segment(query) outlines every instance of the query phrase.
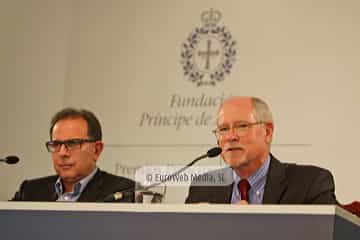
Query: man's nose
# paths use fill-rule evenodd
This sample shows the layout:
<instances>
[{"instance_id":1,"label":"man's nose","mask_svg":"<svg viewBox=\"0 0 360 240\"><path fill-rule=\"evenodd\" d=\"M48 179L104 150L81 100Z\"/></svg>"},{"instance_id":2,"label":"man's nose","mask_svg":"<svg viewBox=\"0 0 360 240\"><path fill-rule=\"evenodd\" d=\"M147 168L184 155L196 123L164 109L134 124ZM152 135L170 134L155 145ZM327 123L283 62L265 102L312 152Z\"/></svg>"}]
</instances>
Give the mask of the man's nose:
<instances>
[{"instance_id":1,"label":"man's nose","mask_svg":"<svg viewBox=\"0 0 360 240\"><path fill-rule=\"evenodd\" d=\"M235 128L230 128L227 134L225 135L225 139L229 141L235 141L239 140L239 136L234 129Z\"/></svg>"},{"instance_id":2,"label":"man's nose","mask_svg":"<svg viewBox=\"0 0 360 240\"><path fill-rule=\"evenodd\" d=\"M63 144L60 146L59 153L61 155L68 155L69 153L69 152L65 144Z\"/></svg>"}]
</instances>

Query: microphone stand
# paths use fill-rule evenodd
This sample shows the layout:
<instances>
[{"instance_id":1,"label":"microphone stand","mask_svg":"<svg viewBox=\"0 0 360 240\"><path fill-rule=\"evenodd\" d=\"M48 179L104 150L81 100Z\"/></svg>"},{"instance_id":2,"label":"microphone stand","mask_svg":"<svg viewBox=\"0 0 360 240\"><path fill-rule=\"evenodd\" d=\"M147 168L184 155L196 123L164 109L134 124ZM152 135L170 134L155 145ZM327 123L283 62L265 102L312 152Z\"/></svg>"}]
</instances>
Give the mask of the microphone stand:
<instances>
[{"instance_id":1,"label":"microphone stand","mask_svg":"<svg viewBox=\"0 0 360 240\"><path fill-rule=\"evenodd\" d=\"M168 180L189 168L190 167L200 160L204 159L205 158L210 157L210 158L218 156L222 151L223 150L219 147L214 147L207 151L207 153L200 156L194 159L194 160L175 172L170 175L169 175L164 179L158 182L157 182L145 187L140 186L140 188L138 184L135 185L134 189L127 190L114 193L106 197L103 201L106 202L112 202L120 200L130 194L135 194L133 193L137 191L141 191L140 194L141 198L144 193L146 194L150 194L156 197L163 197L163 194L158 193L154 193L148 190L161 184L168 181ZM164 193L165 194L166 192L166 188Z\"/></svg>"}]
</instances>

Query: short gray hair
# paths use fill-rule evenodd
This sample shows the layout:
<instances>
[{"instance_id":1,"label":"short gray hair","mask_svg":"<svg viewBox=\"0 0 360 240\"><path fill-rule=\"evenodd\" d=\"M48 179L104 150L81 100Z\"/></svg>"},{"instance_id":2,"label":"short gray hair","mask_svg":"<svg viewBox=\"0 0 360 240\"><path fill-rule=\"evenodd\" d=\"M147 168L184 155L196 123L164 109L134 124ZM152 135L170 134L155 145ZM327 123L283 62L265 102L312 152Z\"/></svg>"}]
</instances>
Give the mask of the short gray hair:
<instances>
[{"instance_id":1,"label":"short gray hair","mask_svg":"<svg viewBox=\"0 0 360 240\"><path fill-rule=\"evenodd\" d=\"M267 103L261 99L256 97L251 97L251 99L253 107L253 114L256 121L263 122L273 123L273 117L270 109Z\"/></svg>"}]
</instances>

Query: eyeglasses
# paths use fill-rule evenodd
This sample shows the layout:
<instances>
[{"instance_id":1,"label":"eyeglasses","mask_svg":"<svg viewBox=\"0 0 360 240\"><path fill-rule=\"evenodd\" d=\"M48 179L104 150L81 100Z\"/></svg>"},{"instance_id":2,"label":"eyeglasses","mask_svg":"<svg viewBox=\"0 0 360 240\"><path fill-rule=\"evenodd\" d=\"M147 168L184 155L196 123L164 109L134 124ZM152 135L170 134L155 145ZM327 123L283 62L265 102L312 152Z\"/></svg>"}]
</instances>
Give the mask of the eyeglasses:
<instances>
[{"instance_id":1,"label":"eyeglasses","mask_svg":"<svg viewBox=\"0 0 360 240\"><path fill-rule=\"evenodd\" d=\"M83 143L88 142L96 142L96 140L90 139L68 139L70 140L60 141L56 140L54 141L50 141L46 142L46 147L48 151L49 152L53 153L61 151L60 150L62 145L64 145L67 151L72 151L78 149L80 149Z\"/></svg>"},{"instance_id":2,"label":"eyeglasses","mask_svg":"<svg viewBox=\"0 0 360 240\"><path fill-rule=\"evenodd\" d=\"M248 132L249 128L255 125L262 124L266 122L256 122L252 123L244 122L236 122L238 123L234 123L232 127L228 126L221 126L214 130L213 131L213 132L218 139L223 137L227 134L233 129L236 134L241 137L246 135Z\"/></svg>"}]
</instances>

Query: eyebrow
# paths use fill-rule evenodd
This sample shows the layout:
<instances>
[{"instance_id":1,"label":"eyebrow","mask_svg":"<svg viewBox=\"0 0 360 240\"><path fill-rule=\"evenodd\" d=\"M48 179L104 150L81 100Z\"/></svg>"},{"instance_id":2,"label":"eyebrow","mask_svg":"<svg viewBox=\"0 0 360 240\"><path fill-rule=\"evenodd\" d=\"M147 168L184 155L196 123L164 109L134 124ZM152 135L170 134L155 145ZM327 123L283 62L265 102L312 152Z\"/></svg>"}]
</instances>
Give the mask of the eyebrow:
<instances>
[{"instance_id":1,"label":"eyebrow","mask_svg":"<svg viewBox=\"0 0 360 240\"><path fill-rule=\"evenodd\" d=\"M70 138L72 139L58 140L53 140L50 142L58 143L62 143L71 141L84 140L86 139L84 138Z\"/></svg>"},{"instance_id":2,"label":"eyebrow","mask_svg":"<svg viewBox=\"0 0 360 240\"><path fill-rule=\"evenodd\" d=\"M219 125L218 126L218 127L227 126L239 124L249 124L250 122L249 121L241 120L239 121L233 122L232 124L226 123Z\"/></svg>"}]
</instances>

